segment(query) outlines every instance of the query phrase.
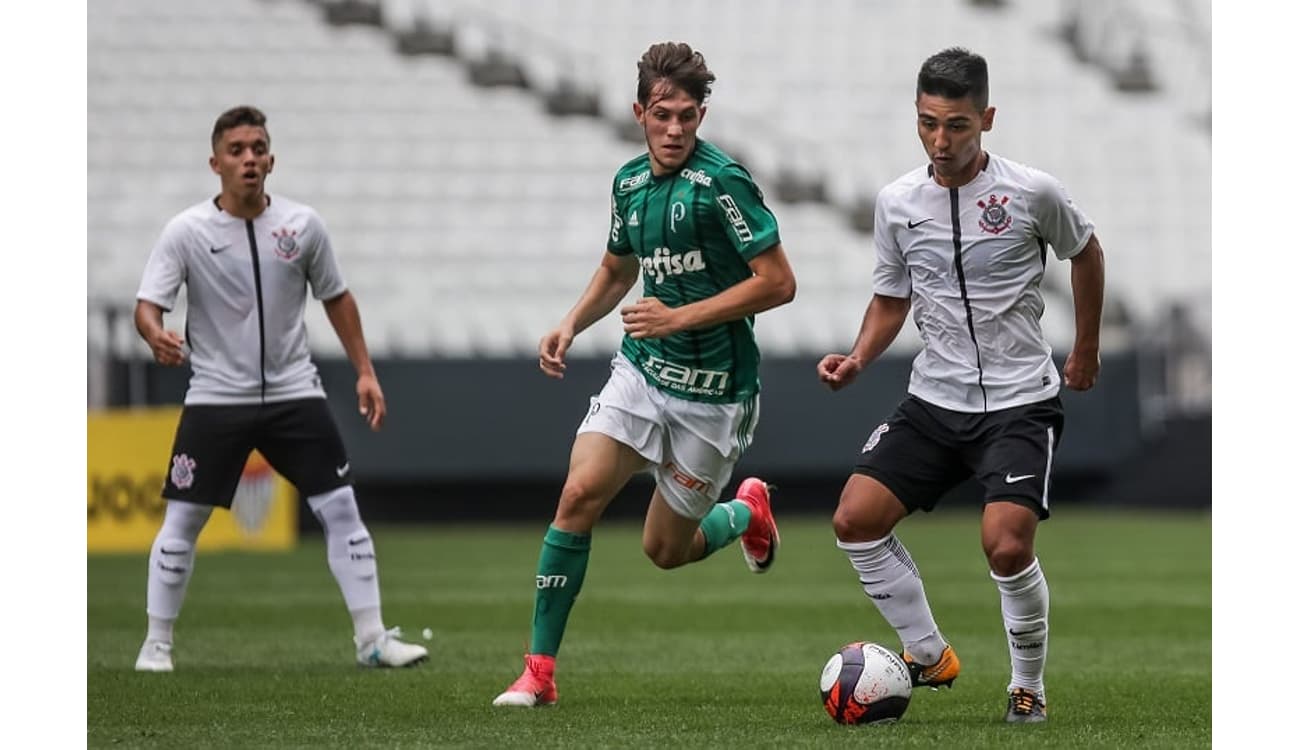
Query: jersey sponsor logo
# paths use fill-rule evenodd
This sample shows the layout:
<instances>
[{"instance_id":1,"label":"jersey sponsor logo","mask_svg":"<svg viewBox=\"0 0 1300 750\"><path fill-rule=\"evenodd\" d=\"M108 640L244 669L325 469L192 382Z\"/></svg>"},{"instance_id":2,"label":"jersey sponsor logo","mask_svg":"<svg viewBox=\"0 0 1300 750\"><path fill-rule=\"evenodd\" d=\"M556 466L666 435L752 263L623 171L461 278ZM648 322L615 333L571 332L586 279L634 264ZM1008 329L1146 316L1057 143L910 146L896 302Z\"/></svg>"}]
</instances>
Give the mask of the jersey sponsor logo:
<instances>
[{"instance_id":1,"label":"jersey sponsor logo","mask_svg":"<svg viewBox=\"0 0 1300 750\"><path fill-rule=\"evenodd\" d=\"M632 227L636 227L640 225L639 217L636 209L632 213L627 222L627 226Z\"/></svg>"},{"instance_id":2,"label":"jersey sponsor logo","mask_svg":"<svg viewBox=\"0 0 1300 750\"><path fill-rule=\"evenodd\" d=\"M286 228L282 228L272 232L272 236L276 239L275 249L275 253L284 260L292 260L299 254L300 248L296 240L297 231Z\"/></svg>"},{"instance_id":3,"label":"jersey sponsor logo","mask_svg":"<svg viewBox=\"0 0 1300 750\"><path fill-rule=\"evenodd\" d=\"M610 241L615 244L619 241L623 224L623 220L618 214L616 205L611 207L611 222Z\"/></svg>"},{"instance_id":4,"label":"jersey sponsor logo","mask_svg":"<svg viewBox=\"0 0 1300 750\"><path fill-rule=\"evenodd\" d=\"M677 221L684 219L686 215L686 208L684 202L677 201L672 204L670 212L670 229L674 234L676 231L676 225Z\"/></svg>"},{"instance_id":5,"label":"jersey sponsor logo","mask_svg":"<svg viewBox=\"0 0 1300 750\"><path fill-rule=\"evenodd\" d=\"M881 438L890 428L887 422L879 425L871 434L861 450L862 454L868 452L874 449L878 444Z\"/></svg>"},{"instance_id":6,"label":"jersey sponsor logo","mask_svg":"<svg viewBox=\"0 0 1300 750\"><path fill-rule=\"evenodd\" d=\"M648 278L652 278L657 283L662 283L667 276L674 276L704 270L706 266L701 250L692 250L685 253L672 253L670 249L665 247L655 248L653 255L641 258L641 264L644 272Z\"/></svg>"},{"instance_id":7,"label":"jersey sponsor logo","mask_svg":"<svg viewBox=\"0 0 1300 750\"><path fill-rule=\"evenodd\" d=\"M650 176L650 171L646 170L631 177L625 178L619 182L618 187L619 191L626 191L637 187L647 182Z\"/></svg>"},{"instance_id":8,"label":"jersey sponsor logo","mask_svg":"<svg viewBox=\"0 0 1300 750\"><path fill-rule=\"evenodd\" d=\"M750 242L753 238L752 232L733 198L728 194L721 194L716 198L723 210L741 242Z\"/></svg>"},{"instance_id":9,"label":"jersey sponsor logo","mask_svg":"<svg viewBox=\"0 0 1300 750\"><path fill-rule=\"evenodd\" d=\"M693 170L688 168L682 170L680 173L683 178L691 182L704 187L711 187L712 183L712 177L701 171Z\"/></svg>"},{"instance_id":10,"label":"jersey sponsor logo","mask_svg":"<svg viewBox=\"0 0 1300 750\"><path fill-rule=\"evenodd\" d=\"M671 480L681 486L689 490L706 494L710 486L710 482L691 475L683 470L672 461L665 465L665 469L670 475ZM730 511L731 509L724 505L723 507ZM734 526L734 511L733 513L733 528Z\"/></svg>"},{"instance_id":11,"label":"jersey sponsor logo","mask_svg":"<svg viewBox=\"0 0 1300 750\"><path fill-rule=\"evenodd\" d=\"M562 588L566 586L567 582L567 575L562 575L555 574L551 575L536 575L536 585L538 589L555 588Z\"/></svg>"},{"instance_id":12,"label":"jersey sponsor logo","mask_svg":"<svg viewBox=\"0 0 1300 750\"><path fill-rule=\"evenodd\" d=\"M989 199L977 201L978 206L983 209L979 223L982 230L992 234L999 234L1009 228L1012 222L1011 214L1003 207L1011 198L1005 195L999 198L996 194L990 194Z\"/></svg>"},{"instance_id":13,"label":"jersey sponsor logo","mask_svg":"<svg viewBox=\"0 0 1300 750\"><path fill-rule=\"evenodd\" d=\"M192 486L194 481L194 470L197 462L186 454L182 453L173 456L170 477L172 484L177 488L183 490Z\"/></svg>"},{"instance_id":14,"label":"jersey sponsor logo","mask_svg":"<svg viewBox=\"0 0 1300 750\"><path fill-rule=\"evenodd\" d=\"M670 390L691 394L697 394L717 396L725 393L729 380L728 371L696 368L670 362L656 356L650 356L642 365L642 369L658 382Z\"/></svg>"}]
</instances>

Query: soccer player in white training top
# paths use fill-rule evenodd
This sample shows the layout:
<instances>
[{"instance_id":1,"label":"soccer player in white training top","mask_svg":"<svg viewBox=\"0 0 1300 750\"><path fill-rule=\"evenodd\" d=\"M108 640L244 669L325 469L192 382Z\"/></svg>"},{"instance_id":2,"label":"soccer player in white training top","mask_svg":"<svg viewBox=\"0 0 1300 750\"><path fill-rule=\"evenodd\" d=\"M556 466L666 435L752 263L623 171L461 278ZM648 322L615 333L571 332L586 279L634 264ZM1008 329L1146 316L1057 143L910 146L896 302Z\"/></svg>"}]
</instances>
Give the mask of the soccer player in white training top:
<instances>
[{"instance_id":1,"label":"soccer player in white training top","mask_svg":"<svg viewBox=\"0 0 1300 750\"><path fill-rule=\"evenodd\" d=\"M309 351L303 317L308 287L321 303L358 375L356 386L360 412L373 431L381 428L387 408L366 347L356 302L343 282L324 223L311 207L265 192L265 181L274 164L264 113L245 105L220 114L212 131L210 167L220 178L221 194L182 211L166 225L148 260L137 296L135 326L161 365L180 366L189 361L192 371L162 491L167 508L149 558L147 598L148 631L135 666L138 671L172 671L173 630L194 565L196 540L215 507L230 508L247 457L254 448L303 495L325 531L329 564L353 620L357 662L370 667L407 666L428 657L424 646L405 643L383 625L374 548L353 494L351 466ZM183 284L189 293L185 338L163 326L163 312L171 309Z\"/></svg>"},{"instance_id":2,"label":"soccer player in white training top","mask_svg":"<svg viewBox=\"0 0 1300 750\"><path fill-rule=\"evenodd\" d=\"M1081 392L1092 388L1099 373L1099 334L1104 282L1104 257L1091 223L1051 175L983 150L980 135L992 129L996 109L988 105L988 69L983 57L955 47L928 58L920 68L916 89L917 127L930 163L905 174L881 190L876 203L874 292L851 353L826 355L817 365L818 377L834 391L847 386L891 344L911 311L925 347L914 360L907 398L866 439L832 520L839 547L846 551L865 592L899 636L915 685L950 686L961 668L956 655L935 624L917 568L892 529L916 509L931 511L943 493L972 474L986 490L980 537L997 588L1012 662L1005 721L1016 723L1047 720L1044 670L1048 639L1048 587L1034 548L1035 527L1049 516L1049 476L1065 419L1058 394L1061 381L1040 327L1044 299L1038 289L1050 254L1070 261L1076 332L1064 369L1064 385Z\"/></svg>"}]
</instances>

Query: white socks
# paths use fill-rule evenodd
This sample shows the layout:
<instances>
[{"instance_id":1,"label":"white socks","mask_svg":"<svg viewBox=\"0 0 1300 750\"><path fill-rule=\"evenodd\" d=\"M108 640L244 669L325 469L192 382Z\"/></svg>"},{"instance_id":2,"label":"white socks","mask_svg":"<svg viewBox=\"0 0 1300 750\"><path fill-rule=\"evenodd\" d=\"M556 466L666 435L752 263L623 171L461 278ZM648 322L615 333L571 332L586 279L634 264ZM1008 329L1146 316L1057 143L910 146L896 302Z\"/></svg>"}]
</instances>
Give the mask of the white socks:
<instances>
[{"instance_id":1,"label":"white socks","mask_svg":"<svg viewBox=\"0 0 1300 750\"><path fill-rule=\"evenodd\" d=\"M167 500L163 524L156 537L150 553L147 587L147 611L149 618L148 639L172 643L172 625L179 614L193 568L197 538L212 512L212 507L183 501Z\"/></svg>"},{"instance_id":2,"label":"white socks","mask_svg":"<svg viewBox=\"0 0 1300 750\"><path fill-rule=\"evenodd\" d=\"M894 535L890 534L887 538L870 542L848 543L837 540L837 546L846 551L867 596L873 601L883 617L897 632L903 644L904 650L923 666L937 663L947 643L940 634L927 601L918 571L903 545Z\"/></svg>"},{"instance_id":3,"label":"white socks","mask_svg":"<svg viewBox=\"0 0 1300 750\"><path fill-rule=\"evenodd\" d=\"M1001 606L1010 650L1012 675L1008 690L1019 687L1030 689L1042 694L1044 690L1043 677L1047 649L1049 596L1048 587L1036 557L1031 565L1019 573L1006 578L990 573L1001 594Z\"/></svg>"},{"instance_id":4,"label":"white socks","mask_svg":"<svg viewBox=\"0 0 1300 750\"><path fill-rule=\"evenodd\" d=\"M353 618L356 642L360 645L382 634L384 629L380 612L380 598L376 562L373 545L369 533L361 519L352 487L343 486L322 494L307 498L307 503L322 525L326 537L328 564L341 590L347 607Z\"/></svg>"}]
</instances>

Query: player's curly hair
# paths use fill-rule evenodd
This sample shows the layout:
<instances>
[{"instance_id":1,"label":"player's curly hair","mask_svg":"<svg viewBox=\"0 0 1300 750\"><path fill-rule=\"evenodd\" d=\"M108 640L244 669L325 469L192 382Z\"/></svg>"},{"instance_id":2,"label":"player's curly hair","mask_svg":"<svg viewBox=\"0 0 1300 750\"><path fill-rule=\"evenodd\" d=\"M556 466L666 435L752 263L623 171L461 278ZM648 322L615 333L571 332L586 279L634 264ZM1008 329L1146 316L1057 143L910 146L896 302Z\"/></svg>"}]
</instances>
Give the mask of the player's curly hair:
<instances>
[{"instance_id":1,"label":"player's curly hair","mask_svg":"<svg viewBox=\"0 0 1300 750\"><path fill-rule=\"evenodd\" d=\"M261 110L252 106L242 105L230 109L221 114L215 122L211 137L212 146L215 151L224 133L228 130L245 125L266 128L266 116ZM269 130L267 133L267 141L268 147L270 142Z\"/></svg>"},{"instance_id":2,"label":"player's curly hair","mask_svg":"<svg viewBox=\"0 0 1300 750\"><path fill-rule=\"evenodd\" d=\"M649 106L652 90L659 81L667 81L672 90L682 90L702 105L711 93L711 84L717 79L708 68L702 54L692 49L689 44L678 42L663 42L650 46L638 61L638 77L637 100L643 106Z\"/></svg>"},{"instance_id":3,"label":"player's curly hair","mask_svg":"<svg viewBox=\"0 0 1300 750\"><path fill-rule=\"evenodd\" d=\"M951 47L933 55L922 64L917 78L916 93L917 100L923 94L953 99L971 98L977 110L982 111L988 106L988 71L986 59L961 47Z\"/></svg>"}]
</instances>

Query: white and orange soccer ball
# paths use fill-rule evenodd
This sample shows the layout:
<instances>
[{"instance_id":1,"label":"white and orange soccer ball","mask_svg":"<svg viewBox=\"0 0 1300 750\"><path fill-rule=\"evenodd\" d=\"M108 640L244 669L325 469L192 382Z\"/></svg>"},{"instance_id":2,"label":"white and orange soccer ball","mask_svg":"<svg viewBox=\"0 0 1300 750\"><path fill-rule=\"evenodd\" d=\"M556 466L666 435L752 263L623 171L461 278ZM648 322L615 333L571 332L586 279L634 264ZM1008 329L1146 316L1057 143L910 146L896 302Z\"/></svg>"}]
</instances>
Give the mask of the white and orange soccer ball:
<instances>
[{"instance_id":1,"label":"white and orange soccer ball","mask_svg":"<svg viewBox=\"0 0 1300 750\"><path fill-rule=\"evenodd\" d=\"M906 710L910 702L912 687L909 671L899 655L878 644L866 642L855 642L846 645L830 658L822 672L820 683L823 706L832 719L841 724L861 724L888 723L898 720Z\"/></svg>"}]
</instances>

